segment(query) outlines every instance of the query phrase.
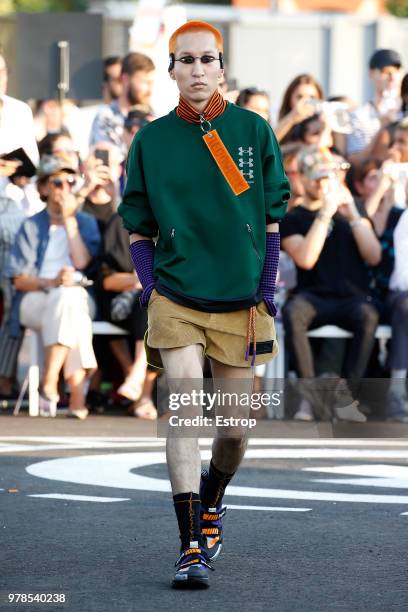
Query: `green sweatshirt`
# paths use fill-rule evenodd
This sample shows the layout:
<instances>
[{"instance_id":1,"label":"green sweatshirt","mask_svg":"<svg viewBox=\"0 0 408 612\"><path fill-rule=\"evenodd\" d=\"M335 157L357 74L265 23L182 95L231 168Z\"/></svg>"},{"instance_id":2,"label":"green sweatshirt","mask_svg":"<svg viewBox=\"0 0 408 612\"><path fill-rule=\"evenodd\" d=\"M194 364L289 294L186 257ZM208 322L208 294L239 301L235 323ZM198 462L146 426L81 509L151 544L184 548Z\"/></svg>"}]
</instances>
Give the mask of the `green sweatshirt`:
<instances>
[{"instance_id":1,"label":"green sweatshirt","mask_svg":"<svg viewBox=\"0 0 408 612\"><path fill-rule=\"evenodd\" d=\"M186 122L173 111L145 127L136 135L130 150L127 163L127 182L123 198L118 210L128 231L152 238L158 235L155 252L154 269L158 292L177 302L201 310L212 312L236 310L254 305L263 299L258 289L262 272L265 253L266 224L280 220L285 213L290 192L289 184L284 172L279 147L271 128L260 116L230 103L222 114L211 122L251 188L237 197L233 193L204 143L200 126Z\"/></svg>"}]
</instances>

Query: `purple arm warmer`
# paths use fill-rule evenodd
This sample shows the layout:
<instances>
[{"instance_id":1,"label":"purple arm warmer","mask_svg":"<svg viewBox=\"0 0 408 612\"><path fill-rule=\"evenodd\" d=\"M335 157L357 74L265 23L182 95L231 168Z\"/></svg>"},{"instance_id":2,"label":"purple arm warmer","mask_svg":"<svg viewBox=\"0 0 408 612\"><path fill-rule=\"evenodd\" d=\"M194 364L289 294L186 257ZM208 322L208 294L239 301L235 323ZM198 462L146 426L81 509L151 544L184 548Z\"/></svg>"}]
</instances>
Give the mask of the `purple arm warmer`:
<instances>
[{"instance_id":1,"label":"purple arm warmer","mask_svg":"<svg viewBox=\"0 0 408 612\"><path fill-rule=\"evenodd\" d=\"M274 296L276 288L276 281L279 263L280 245L280 235L278 232L270 233L266 233L266 249L264 265L260 285L265 302L272 317L276 315L276 308L274 302Z\"/></svg>"},{"instance_id":2,"label":"purple arm warmer","mask_svg":"<svg viewBox=\"0 0 408 612\"><path fill-rule=\"evenodd\" d=\"M155 285L155 280L153 275L154 255L154 251L155 247L153 241L143 239L132 243L129 248L130 255L135 269L143 289L140 299L140 303L142 307L147 307L152 291Z\"/></svg>"}]
</instances>

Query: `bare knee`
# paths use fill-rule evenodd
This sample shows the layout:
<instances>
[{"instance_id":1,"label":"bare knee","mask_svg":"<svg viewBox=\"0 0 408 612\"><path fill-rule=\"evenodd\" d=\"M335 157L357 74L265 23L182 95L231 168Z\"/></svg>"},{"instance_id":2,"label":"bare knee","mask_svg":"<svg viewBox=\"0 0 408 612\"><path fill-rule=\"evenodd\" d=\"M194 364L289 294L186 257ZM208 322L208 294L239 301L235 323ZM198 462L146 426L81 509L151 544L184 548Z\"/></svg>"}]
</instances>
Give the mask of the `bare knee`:
<instances>
[{"instance_id":1,"label":"bare knee","mask_svg":"<svg viewBox=\"0 0 408 612\"><path fill-rule=\"evenodd\" d=\"M160 353L165 371L168 379L203 379L203 349L201 345L197 344L185 347L166 349L160 349Z\"/></svg>"}]
</instances>

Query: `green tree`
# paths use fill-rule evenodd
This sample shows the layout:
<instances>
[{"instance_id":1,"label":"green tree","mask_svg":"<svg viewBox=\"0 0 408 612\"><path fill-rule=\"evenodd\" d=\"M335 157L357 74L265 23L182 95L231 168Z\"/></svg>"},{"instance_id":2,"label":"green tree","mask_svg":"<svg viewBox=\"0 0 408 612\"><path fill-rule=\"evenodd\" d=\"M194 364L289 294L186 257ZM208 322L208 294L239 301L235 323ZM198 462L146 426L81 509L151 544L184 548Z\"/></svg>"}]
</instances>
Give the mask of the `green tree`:
<instances>
[{"instance_id":1,"label":"green tree","mask_svg":"<svg viewBox=\"0 0 408 612\"><path fill-rule=\"evenodd\" d=\"M404 17L408 18L408 0L387 0L387 8L390 13L398 17Z\"/></svg>"},{"instance_id":2,"label":"green tree","mask_svg":"<svg viewBox=\"0 0 408 612\"><path fill-rule=\"evenodd\" d=\"M13 4L13 0L0 0L0 15L6 15L12 13L14 9Z\"/></svg>"}]
</instances>

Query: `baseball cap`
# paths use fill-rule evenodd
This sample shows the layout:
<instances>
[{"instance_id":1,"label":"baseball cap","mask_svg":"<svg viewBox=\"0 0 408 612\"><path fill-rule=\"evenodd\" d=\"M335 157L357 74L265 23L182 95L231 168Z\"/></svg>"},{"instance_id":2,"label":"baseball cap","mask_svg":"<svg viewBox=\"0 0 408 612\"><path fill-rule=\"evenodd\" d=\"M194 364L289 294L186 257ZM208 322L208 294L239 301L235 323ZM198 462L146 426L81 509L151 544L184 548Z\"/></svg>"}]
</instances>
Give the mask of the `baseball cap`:
<instances>
[{"instance_id":1,"label":"baseball cap","mask_svg":"<svg viewBox=\"0 0 408 612\"><path fill-rule=\"evenodd\" d=\"M325 148L320 148L316 146L309 146L301 149L298 154L298 160L299 172L311 180L316 180L330 175L336 167L338 163L335 163L329 150Z\"/></svg>"},{"instance_id":2,"label":"baseball cap","mask_svg":"<svg viewBox=\"0 0 408 612\"><path fill-rule=\"evenodd\" d=\"M370 59L369 64L370 69L381 69L387 66L394 66L398 67L398 68L402 66L402 60L400 55L397 51L390 49L379 49L374 52Z\"/></svg>"},{"instance_id":3,"label":"baseball cap","mask_svg":"<svg viewBox=\"0 0 408 612\"><path fill-rule=\"evenodd\" d=\"M71 172L69 173L75 174L77 173L77 169L69 159L63 155L43 155L40 160L40 163L37 169L37 176L40 178L46 178L55 174L62 171Z\"/></svg>"}]
</instances>

